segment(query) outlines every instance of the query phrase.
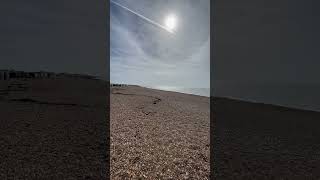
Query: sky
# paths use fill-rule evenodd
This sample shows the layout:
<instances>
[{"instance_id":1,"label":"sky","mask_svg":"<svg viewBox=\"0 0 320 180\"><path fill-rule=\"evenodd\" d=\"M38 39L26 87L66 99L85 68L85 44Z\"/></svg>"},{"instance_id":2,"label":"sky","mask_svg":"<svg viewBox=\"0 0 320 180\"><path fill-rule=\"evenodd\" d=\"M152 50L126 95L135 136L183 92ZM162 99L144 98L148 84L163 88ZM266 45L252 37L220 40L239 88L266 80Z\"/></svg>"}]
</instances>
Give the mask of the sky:
<instances>
[{"instance_id":1,"label":"sky","mask_svg":"<svg viewBox=\"0 0 320 180\"><path fill-rule=\"evenodd\" d=\"M210 13L209 0L114 0L160 24L164 24L164 18L170 14L175 14L177 18L176 34L172 35L166 31L113 4L110 4L110 73L111 81L123 83L153 86L207 87L211 79L212 95L237 98L241 99L308 109L320 110L320 60L319 48L320 44L320 20L319 1L313 0L303 1L293 0L289 3L285 1L271 0L241 0L215 1L214 5L213 42L212 78L210 79L209 58L210 30L209 25ZM0 69L12 68L19 70L33 71L44 70L58 72L84 73L99 76L109 80L107 48L107 8L103 1L69 0L42 1L38 0L1 0L0 5L0 53Z\"/></svg>"},{"instance_id":2,"label":"sky","mask_svg":"<svg viewBox=\"0 0 320 180\"><path fill-rule=\"evenodd\" d=\"M113 3L110 3L110 80L114 83L118 83L133 84L150 87L171 87L194 88L210 88L210 0L183 0L137 0L133 1L129 0L114 0L114 1L147 18L158 24L165 26L165 18L173 14L176 18L176 27L174 35L157 26Z\"/></svg>"},{"instance_id":3,"label":"sky","mask_svg":"<svg viewBox=\"0 0 320 180\"><path fill-rule=\"evenodd\" d=\"M320 111L320 73L319 69L320 65L320 55L319 51L320 43L320 11L318 11L320 5L319 1L314 0L310 0L302 2L297 0L284 1L272 0L244 0L240 1L236 0L221 1L215 1L214 8L214 36L213 67L212 71L213 81L212 86L214 95L219 96L236 98L248 101L252 101Z\"/></svg>"},{"instance_id":4,"label":"sky","mask_svg":"<svg viewBox=\"0 0 320 180\"><path fill-rule=\"evenodd\" d=\"M0 53L0 69L12 69L28 71L38 71L42 70L56 72L81 73L93 75L103 79L109 79L108 67L107 48L106 50L108 40L106 32L108 32L107 21L107 9L105 1L67 0L41 1L40 0L1 0L0 3Z\"/></svg>"}]
</instances>

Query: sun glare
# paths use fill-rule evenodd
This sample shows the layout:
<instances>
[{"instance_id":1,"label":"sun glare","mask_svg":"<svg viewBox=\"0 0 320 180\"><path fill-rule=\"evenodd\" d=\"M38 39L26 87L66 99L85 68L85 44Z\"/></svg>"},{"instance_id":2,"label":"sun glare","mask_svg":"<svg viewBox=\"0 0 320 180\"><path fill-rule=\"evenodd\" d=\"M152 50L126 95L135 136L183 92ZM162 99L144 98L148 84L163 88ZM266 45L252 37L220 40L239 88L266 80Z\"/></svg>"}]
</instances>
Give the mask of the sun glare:
<instances>
[{"instance_id":1,"label":"sun glare","mask_svg":"<svg viewBox=\"0 0 320 180\"><path fill-rule=\"evenodd\" d=\"M165 26L168 30L172 32L173 31L176 29L177 24L177 20L175 16L173 15L168 15L165 19Z\"/></svg>"}]
</instances>

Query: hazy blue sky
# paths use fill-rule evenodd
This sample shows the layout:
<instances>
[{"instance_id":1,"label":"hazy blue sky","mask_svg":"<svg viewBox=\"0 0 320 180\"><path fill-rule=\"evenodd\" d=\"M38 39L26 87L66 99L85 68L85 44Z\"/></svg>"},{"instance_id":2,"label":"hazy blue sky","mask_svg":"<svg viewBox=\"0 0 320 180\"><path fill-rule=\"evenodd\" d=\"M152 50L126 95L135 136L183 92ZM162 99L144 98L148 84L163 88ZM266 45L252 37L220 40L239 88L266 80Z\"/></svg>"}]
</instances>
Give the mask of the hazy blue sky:
<instances>
[{"instance_id":1,"label":"hazy blue sky","mask_svg":"<svg viewBox=\"0 0 320 180\"><path fill-rule=\"evenodd\" d=\"M171 34L136 15L110 2L110 78L111 82L119 83L136 84L146 86L161 87L174 86L191 88L196 87L204 88L209 87L210 73L209 60L210 54L210 0L152 0L113 0L116 2L164 26L166 17L172 14L176 17L176 25L175 34Z\"/></svg>"},{"instance_id":2,"label":"hazy blue sky","mask_svg":"<svg viewBox=\"0 0 320 180\"><path fill-rule=\"evenodd\" d=\"M83 73L97 76L104 79L109 79L109 73L107 70L108 60L106 56L107 30L107 20L105 3L101 1L73 0L60 0L48 1L30 0L26 1L22 0L1 0L0 5L1 9L0 14L0 43L0 69L11 69L30 71L41 71L39 70L58 72Z\"/></svg>"},{"instance_id":3,"label":"hazy blue sky","mask_svg":"<svg viewBox=\"0 0 320 180\"><path fill-rule=\"evenodd\" d=\"M318 10L320 6L320 2L315 0L302 1L294 0L290 1L266 0L230 0L226 1L222 0L215 2L213 11L214 13L214 45L215 49L213 53L214 64L213 67L213 79L212 88L215 96L224 96L254 101L320 111L320 73L319 69L320 65L320 55L319 51L320 43L320 11Z\"/></svg>"}]
</instances>

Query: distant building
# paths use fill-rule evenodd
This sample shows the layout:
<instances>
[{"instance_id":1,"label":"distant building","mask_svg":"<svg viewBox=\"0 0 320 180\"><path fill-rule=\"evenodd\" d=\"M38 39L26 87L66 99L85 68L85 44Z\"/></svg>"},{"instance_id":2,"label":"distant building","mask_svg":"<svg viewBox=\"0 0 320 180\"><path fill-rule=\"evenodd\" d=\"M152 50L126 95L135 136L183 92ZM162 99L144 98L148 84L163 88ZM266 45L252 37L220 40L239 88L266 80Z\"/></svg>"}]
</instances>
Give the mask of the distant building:
<instances>
[{"instance_id":1,"label":"distant building","mask_svg":"<svg viewBox=\"0 0 320 180\"><path fill-rule=\"evenodd\" d=\"M34 79L53 78L60 77L65 78L65 77L69 78L84 79L97 79L95 78L97 77L84 74L75 74L61 73L57 74L52 72L38 71L40 72L29 72L10 70L0 70L0 80L19 79L30 79L28 78Z\"/></svg>"},{"instance_id":2,"label":"distant building","mask_svg":"<svg viewBox=\"0 0 320 180\"><path fill-rule=\"evenodd\" d=\"M110 86L113 87L125 87L129 85L125 84L120 84L110 83Z\"/></svg>"},{"instance_id":3,"label":"distant building","mask_svg":"<svg viewBox=\"0 0 320 180\"><path fill-rule=\"evenodd\" d=\"M78 79L96 79L96 77L94 76L83 74L74 74L64 73L60 73L55 76L60 77L64 77Z\"/></svg>"},{"instance_id":4,"label":"distant building","mask_svg":"<svg viewBox=\"0 0 320 180\"><path fill-rule=\"evenodd\" d=\"M7 70L0 70L0 80L5 80L9 79L9 71Z\"/></svg>"},{"instance_id":5,"label":"distant building","mask_svg":"<svg viewBox=\"0 0 320 180\"><path fill-rule=\"evenodd\" d=\"M41 71L39 72L32 72L32 76L34 76L34 78L47 78L54 77L54 73Z\"/></svg>"}]
</instances>

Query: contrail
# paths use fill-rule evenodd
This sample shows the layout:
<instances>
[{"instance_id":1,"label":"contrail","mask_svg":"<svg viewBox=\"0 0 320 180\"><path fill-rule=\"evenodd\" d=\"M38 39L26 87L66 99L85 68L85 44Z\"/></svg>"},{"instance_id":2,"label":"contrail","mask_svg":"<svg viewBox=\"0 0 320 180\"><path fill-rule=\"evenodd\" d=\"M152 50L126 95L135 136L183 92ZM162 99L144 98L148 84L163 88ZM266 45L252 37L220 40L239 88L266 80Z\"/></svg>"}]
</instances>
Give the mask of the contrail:
<instances>
[{"instance_id":1,"label":"contrail","mask_svg":"<svg viewBox=\"0 0 320 180\"><path fill-rule=\"evenodd\" d=\"M173 31L170 30L164 26L144 16L132 10L131 10L128 8L118 3L113 1L114 0L111 0L109 1L115 4L120 7L121 7L130 12L145 20L154 25L167 31L173 34Z\"/></svg>"}]
</instances>

